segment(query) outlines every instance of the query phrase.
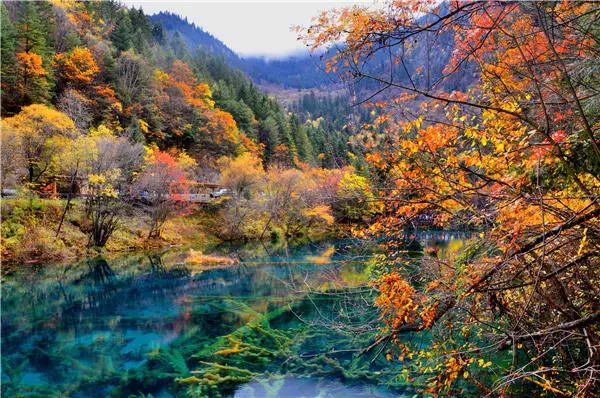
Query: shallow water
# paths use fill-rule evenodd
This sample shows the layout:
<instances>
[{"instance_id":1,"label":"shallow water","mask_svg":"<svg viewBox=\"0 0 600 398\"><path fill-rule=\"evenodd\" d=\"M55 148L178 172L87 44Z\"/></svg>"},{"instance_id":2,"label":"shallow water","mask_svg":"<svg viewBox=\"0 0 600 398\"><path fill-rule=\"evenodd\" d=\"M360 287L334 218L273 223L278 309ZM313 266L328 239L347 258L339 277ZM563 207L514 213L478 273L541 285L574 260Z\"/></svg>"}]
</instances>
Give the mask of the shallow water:
<instances>
[{"instance_id":1,"label":"shallow water","mask_svg":"<svg viewBox=\"0 0 600 398\"><path fill-rule=\"evenodd\" d=\"M168 397L184 396L199 397L376 397L413 396L413 387L395 382L395 370L378 358L361 358L354 352L368 345L376 330L377 314L368 304L373 293L363 287L373 272L375 245L339 240L291 247L227 246L213 248L217 252L242 259L239 265L218 269L206 269L184 265L185 252L167 252L160 255L134 255L109 261L101 257L66 266L47 265L36 270L29 268L3 278L2 305L2 394L8 397L120 397L139 396ZM440 252L455 250L462 245L463 234L439 232L416 234L413 249L406 257L418 256L423 246L433 246Z\"/></svg>"}]
</instances>

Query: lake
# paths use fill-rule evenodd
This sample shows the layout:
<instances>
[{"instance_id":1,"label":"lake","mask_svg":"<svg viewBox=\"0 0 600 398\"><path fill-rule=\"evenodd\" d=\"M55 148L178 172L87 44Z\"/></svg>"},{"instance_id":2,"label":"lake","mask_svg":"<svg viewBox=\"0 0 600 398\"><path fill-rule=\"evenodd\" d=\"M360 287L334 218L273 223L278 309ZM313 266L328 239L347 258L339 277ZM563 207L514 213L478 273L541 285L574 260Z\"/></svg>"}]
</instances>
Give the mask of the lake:
<instances>
[{"instance_id":1,"label":"lake","mask_svg":"<svg viewBox=\"0 0 600 398\"><path fill-rule=\"evenodd\" d=\"M408 397L415 395L414 386L399 381L397 368L376 352L362 352L373 340L379 326L377 311L370 305L375 293L366 284L380 269L377 244L353 240L334 240L315 243L284 246L274 245L217 246L208 251L240 259L240 264L222 268L185 265L188 252L175 250L151 255L136 254L109 260L99 257L68 265L22 266L20 271L3 277L2 306L2 394L7 397L289 397ZM412 262L426 251L435 251L438 256L461 248L467 235L458 232L426 231L407 235L406 262Z\"/></svg>"}]
</instances>

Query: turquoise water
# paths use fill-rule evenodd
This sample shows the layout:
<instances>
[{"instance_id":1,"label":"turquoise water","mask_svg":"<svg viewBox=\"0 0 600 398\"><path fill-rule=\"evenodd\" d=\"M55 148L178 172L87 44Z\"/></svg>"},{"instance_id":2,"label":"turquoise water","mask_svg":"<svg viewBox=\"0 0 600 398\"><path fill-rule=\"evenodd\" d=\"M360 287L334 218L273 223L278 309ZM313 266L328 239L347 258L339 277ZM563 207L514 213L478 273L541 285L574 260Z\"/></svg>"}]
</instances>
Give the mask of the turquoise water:
<instances>
[{"instance_id":1,"label":"turquoise water","mask_svg":"<svg viewBox=\"0 0 600 398\"><path fill-rule=\"evenodd\" d=\"M412 396L415 388L397 382L397 370L380 358L358 353L373 339L378 327L377 313L369 304L374 292L364 286L378 267L373 259L378 247L363 242L338 240L290 247L264 246L224 246L211 249L215 252L241 259L238 265L217 269L186 265L185 260L189 253L175 251L149 255L136 255L110 260L100 257L69 265L48 265L34 269L24 265L21 271L3 278L2 299L2 395L8 397L255 397L383 397ZM461 234L440 233L415 235L410 257L418 256L424 245L440 251L449 250L463 239Z\"/></svg>"}]
</instances>

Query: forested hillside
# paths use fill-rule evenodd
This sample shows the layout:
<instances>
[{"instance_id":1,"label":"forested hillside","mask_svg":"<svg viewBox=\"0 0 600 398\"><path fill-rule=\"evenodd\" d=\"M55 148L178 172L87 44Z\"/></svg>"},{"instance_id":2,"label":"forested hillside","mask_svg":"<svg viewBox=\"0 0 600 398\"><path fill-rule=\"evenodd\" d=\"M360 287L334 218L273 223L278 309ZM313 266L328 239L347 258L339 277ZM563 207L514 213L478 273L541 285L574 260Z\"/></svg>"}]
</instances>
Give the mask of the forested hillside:
<instances>
[{"instance_id":1,"label":"forested hillside","mask_svg":"<svg viewBox=\"0 0 600 398\"><path fill-rule=\"evenodd\" d=\"M162 149L177 148L186 151L195 158L208 160L208 165L221 155L233 156L248 151L260 156L268 164L276 162L289 167L303 161L320 165L319 156L331 159L346 159L347 143L336 138L332 144L328 140L328 131L321 130L308 136L296 117L287 114L277 102L263 93L240 71L229 65L239 58L211 36L188 24L178 25L184 34L170 34L169 18L154 24L141 10L123 8L114 2L46 3L11 2L2 4L2 115L9 116L16 114L25 106L36 103L55 106L74 120L81 132L100 124L133 142L155 144ZM201 40L202 46L190 46L190 40ZM327 161L328 166L340 162Z\"/></svg>"},{"instance_id":2,"label":"forested hillside","mask_svg":"<svg viewBox=\"0 0 600 398\"><path fill-rule=\"evenodd\" d=\"M121 237L117 249L149 245L148 240L162 240L165 222L176 215L186 218L193 202L206 204L223 195L231 197L203 219L196 228L224 240L259 239L269 235L300 236L317 225L331 225L334 217L350 221L369 216L372 204L360 205L352 195L371 195L365 177L353 173L361 168L362 152L352 153L349 141L361 119L348 113L348 104L338 98L317 99L309 95L294 107L294 113L282 107L276 99L262 92L243 72L228 63L233 53L214 53L221 45L207 34L200 35L214 45L191 47L179 33L169 34L161 23L155 23L140 10L129 9L114 2L2 2L2 193L18 198L3 205L2 252L6 258L24 261L64 257L70 249L78 252L87 247L105 247L116 230ZM170 242L185 240L184 226L178 226Z\"/></svg>"}]
</instances>

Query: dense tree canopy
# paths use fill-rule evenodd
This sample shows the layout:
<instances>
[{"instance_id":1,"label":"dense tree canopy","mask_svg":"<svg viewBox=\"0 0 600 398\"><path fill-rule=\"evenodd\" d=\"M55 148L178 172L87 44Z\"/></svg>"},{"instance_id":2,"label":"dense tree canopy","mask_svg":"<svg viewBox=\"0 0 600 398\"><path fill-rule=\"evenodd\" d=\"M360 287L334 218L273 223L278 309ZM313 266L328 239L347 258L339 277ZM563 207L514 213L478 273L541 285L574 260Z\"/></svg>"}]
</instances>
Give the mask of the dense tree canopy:
<instances>
[{"instance_id":1,"label":"dense tree canopy","mask_svg":"<svg viewBox=\"0 0 600 398\"><path fill-rule=\"evenodd\" d=\"M226 64L224 60L202 49L192 50L178 34L167 35L158 21L155 25L141 10L124 8L113 2L83 2L61 1L52 3L40 2L14 2L2 4L2 112L5 117L18 113L22 107L34 103L54 105L69 115L83 132L89 127L103 124L137 142L153 143L164 149L175 147L188 150L193 157L214 160L223 155L235 155L247 150L263 156L267 166L273 163L295 166L302 162L315 163L318 153L313 153L313 142L320 141L320 151L325 152L328 159L346 158L346 151L334 149L340 146L345 147L348 137L337 139L336 144L326 148L328 140L326 128L309 134L283 110L278 102L255 87L243 73ZM329 161L325 165L333 167L341 162Z\"/></svg>"},{"instance_id":2,"label":"dense tree canopy","mask_svg":"<svg viewBox=\"0 0 600 398\"><path fill-rule=\"evenodd\" d=\"M367 157L386 204L385 216L363 233L399 236L401 228L427 216L438 225L468 225L481 231L467 255L458 261L425 263L418 272L401 265L389 267L389 272L373 285L381 292L377 303L386 326L379 343L395 342L397 348L388 352L391 361L415 356L420 359L408 363L407 370L430 373L429 393L460 395L463 388L478 387L483 394L501 395L533 388L564 396L593 396L598 389L598 329L599 193L600 169L597 66L599 54L600 7L592 2L438 2L433 1L393 2L383 9L345 8L318 16L304 37L315 48L329 47L328 69L346 79L371 80L377 90L362 97L382 114L361 133L370 150ZM413 71L403 68L412 51L444 52L440 38L450 35L456 44L450 60L438 77L425 64ZM480 80L463 91L446 91L444 82L466 72L467 66L476 70ZM426 350L403 343L401 333L431 329L435 342ZM380 69L369 67L370 59L386 60ZM396 244L393 240L387 244L391 254Z\"/></svg>"}]
</instances>

